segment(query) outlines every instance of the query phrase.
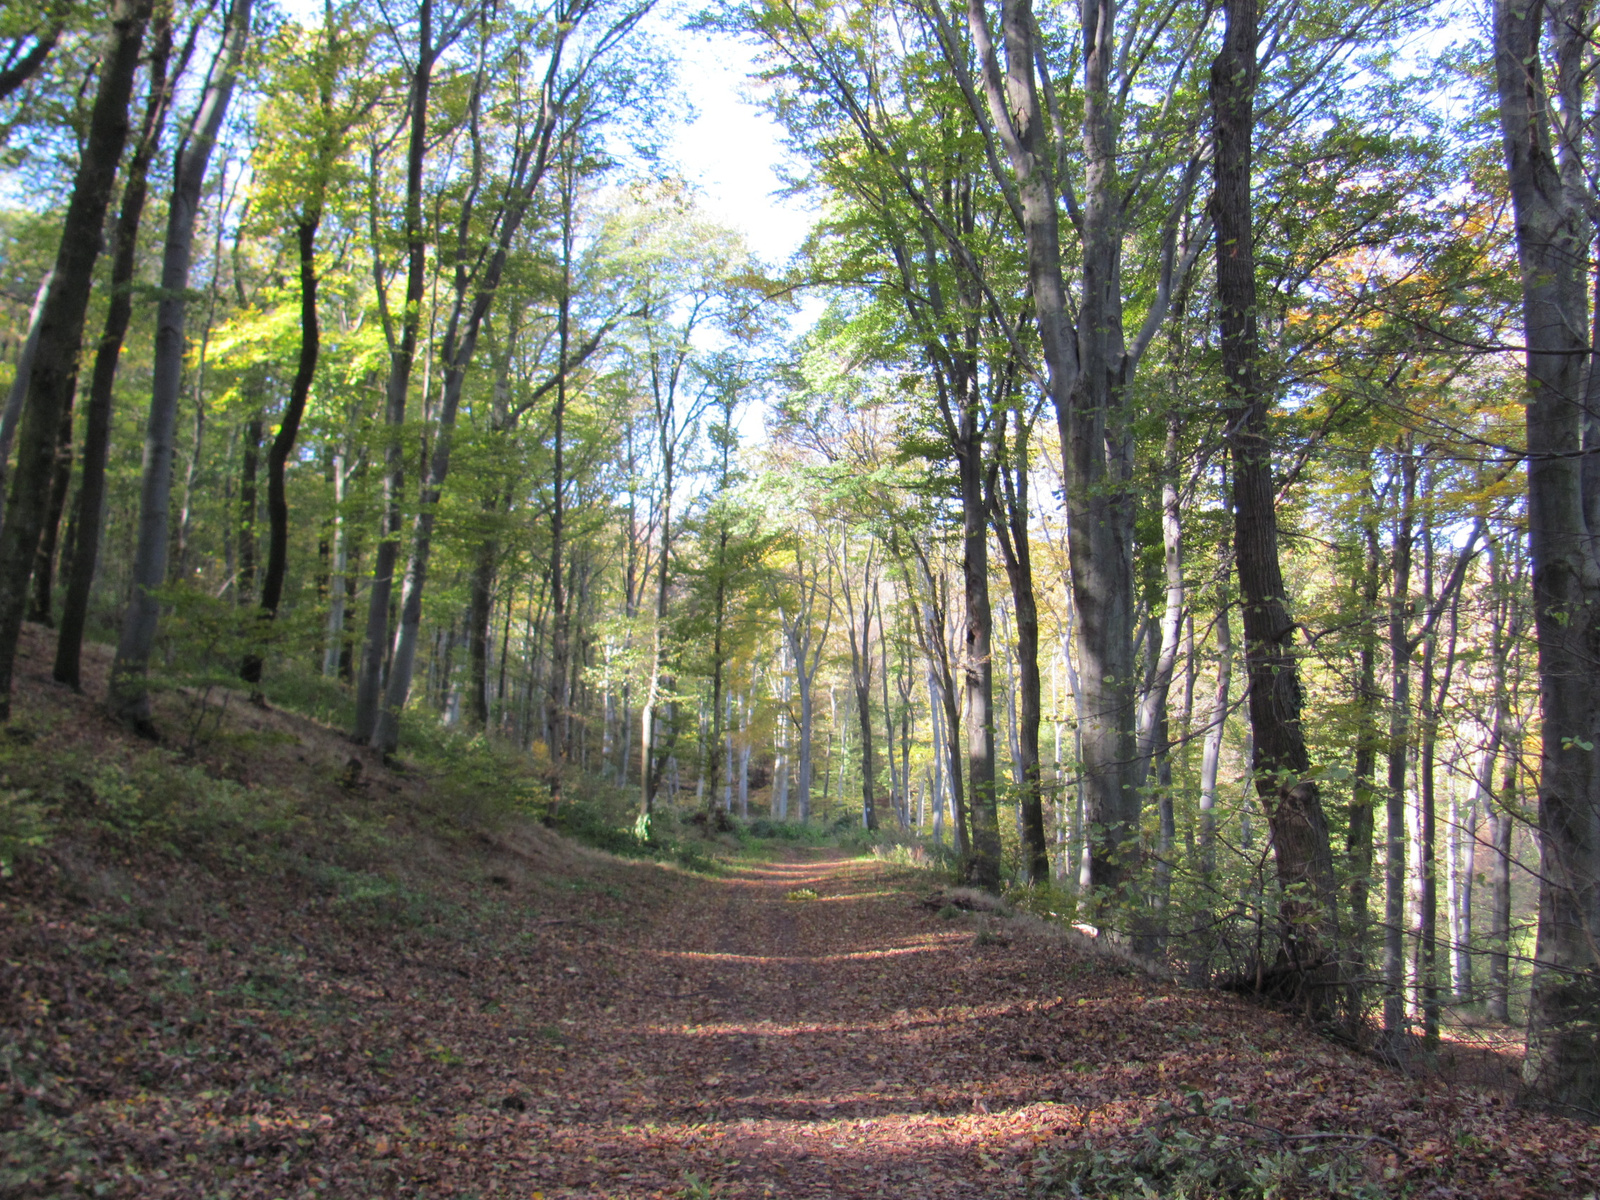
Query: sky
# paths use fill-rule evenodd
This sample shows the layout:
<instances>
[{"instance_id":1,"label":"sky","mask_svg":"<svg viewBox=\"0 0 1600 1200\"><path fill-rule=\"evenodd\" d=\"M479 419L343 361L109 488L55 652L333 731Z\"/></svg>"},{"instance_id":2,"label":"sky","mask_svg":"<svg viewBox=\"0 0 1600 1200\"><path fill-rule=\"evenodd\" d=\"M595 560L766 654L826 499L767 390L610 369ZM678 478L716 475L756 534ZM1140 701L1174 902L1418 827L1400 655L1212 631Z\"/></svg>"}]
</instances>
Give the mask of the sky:
<instances>
[{"instance_id":1,"label":"sky","mask_svg":"<svg viewBox=\"0 0 1600 1200\"><path fill-rule=\"evenodd\" d=\"M787 157L778 125L758 104L761 83L748 78L754 67L750 48L725 35L673 29L669 18L658 18L655 29L664 43L680 48L679 83L697 114L691 122L680 125L669 143L668 155L685 179L700 188L706 207L720 222L743 231L753 251L771 265L782 265L797 250L814 223L815 214L803 199L777 195L783 187L779 174Z\"/></svg>"},{"instance_id":2,"label":"sky","mask_svg":"<svg viewBox=\"0 0 1600 1200\"><path fill-rule=\"evenodd\" d=\"M658 6L643 28L661 44L675 51L679 64L678 83L693 110L693 120L678 122L667 144L667 168L676 170L701 191L707 211L721 222L744 232L751 249L770 266L782 266L801 245L815 218L805 201L777 196L783 186L778 173L786 157L777 123L761 108L755 97L762 85L747 78L754 67L750 48L721 33L684 30L685 5ZM320 21L323 0L283 0L283 10L304 21Z\"/></svg>"}]
</instances>

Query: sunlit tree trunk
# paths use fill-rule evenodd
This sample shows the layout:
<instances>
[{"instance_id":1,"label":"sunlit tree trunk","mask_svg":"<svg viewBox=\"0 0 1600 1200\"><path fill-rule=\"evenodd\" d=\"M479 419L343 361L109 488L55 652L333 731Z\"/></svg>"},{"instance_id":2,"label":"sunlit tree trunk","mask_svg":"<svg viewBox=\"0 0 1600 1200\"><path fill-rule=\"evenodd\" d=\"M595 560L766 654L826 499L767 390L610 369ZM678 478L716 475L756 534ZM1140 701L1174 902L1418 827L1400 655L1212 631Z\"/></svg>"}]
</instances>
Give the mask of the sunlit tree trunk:
<instances>
[{"instance_id":1,"label":"sunlit tree trunk","mask_svg":"<svg viewBox=\"0 0 1600 1200\"><path fill-rule=\"evenodd\" d=\"M374 270L389 352L389 369L385 392L384 423L385 436L381 531L375 552L362 659L357 681L353 740L364 744L373 738L379 723L385 661L390 649L390 612L402 527L401 499L404 490L405 448L401 439L426 294L426 238L422 209L422 175L428 142L429 101L437 50L433 42L432 0L421 0L418 12L418 38L410 80L405 199L406 284L398 338L394 332L383 300L385 279L378 253L378 215L372 209ZM378 181L375 177L370 184L376 193Z\"/></svg>"},{"instance_id":2,"label":"sunlit tree trunk","mask_svg":"<svg viewBox=\"0 0 1600 1200\"><path fill-rule=\"evenodd\" d=\"M132 574L132 588L111 673L110 706L119 717L143 728L150 725L150 703L146 678L160 614L156 591L166 582L173 441L185 344L188 281L196 218L209 159L231 96L250 33L251 0L235 0L209 81L178 151L161 270L162 297L158 306L150 413L146 429L138 535Z\"/></svg>"},{"instance_id":3,"label":"sunlit tree trunk","mask_svg":"<svg viewBox=\"0 0 1600 1200\"><path fill-rule=\"evenodd\" d=\"M1600 534L1600 429L1589 400L1600 392L1595 350L1591 345L1586 278L1591 236L1585 187L1595 165L1581 162L1587 139L1564 137L1552 145L1552 102L1543 77L1541 38L1548 21L1555 60L1575 77L1554 80L1558 95L1587 78L1594 32L1587 5L1496 2L1495 9L1495 71L1522 275L1528 445L1528 529L1532 562L1542 726L1539 789L1540 878L1539 925L1523 1079L1539 1099L1592 1116L1600 1110L1600 672L1600 568L1594 543Z\"/></svg>"}]
</instances>

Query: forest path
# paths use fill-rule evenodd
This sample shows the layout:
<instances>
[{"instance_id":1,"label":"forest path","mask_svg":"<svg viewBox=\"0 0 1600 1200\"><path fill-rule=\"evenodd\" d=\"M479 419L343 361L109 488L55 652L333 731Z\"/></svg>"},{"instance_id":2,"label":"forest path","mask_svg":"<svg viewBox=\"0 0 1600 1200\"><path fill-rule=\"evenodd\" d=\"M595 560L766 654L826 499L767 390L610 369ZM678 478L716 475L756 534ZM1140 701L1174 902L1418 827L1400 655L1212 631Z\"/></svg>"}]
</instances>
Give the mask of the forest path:
<instances>
[{"instance_id":1,"label":"forest path","mask_svg":"<svg viewBox=\"0 0 1600 1200\"><path fill-rule=\"evenodd\" d=\"M547 1196L973 1197L1018 1194L1027 1189L1021 1168L1040 1143L1080 1129L1085 1110L1062 1097L1071 1070L1055 1064L1061 1032L1049 1015L1091 976L1116 983L1116 1004L1132 1002L1128 979L1097 969L1045 943L978 944L970 924L945 922L917 904L881 863L839 855L786 852L784 861L748 866L682 890L616 944L572 943L573 971L598 973L595 989L572 996L562 1017L563 1063L528 1114L540 1128L523 1150L535 1156L533 1188Z\"/></svg>"}]
</instances>

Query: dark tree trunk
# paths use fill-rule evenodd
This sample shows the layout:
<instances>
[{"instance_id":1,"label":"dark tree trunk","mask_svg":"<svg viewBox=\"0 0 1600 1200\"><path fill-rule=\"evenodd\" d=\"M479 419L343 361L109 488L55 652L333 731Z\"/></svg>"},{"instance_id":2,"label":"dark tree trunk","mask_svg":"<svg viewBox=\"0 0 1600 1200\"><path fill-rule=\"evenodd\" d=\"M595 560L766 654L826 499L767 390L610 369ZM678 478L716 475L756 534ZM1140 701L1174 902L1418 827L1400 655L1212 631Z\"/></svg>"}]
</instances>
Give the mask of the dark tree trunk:
<instances>
[{"instance_id":1,"label":"dark tree trunk","mask_svg":"<svg viewBox=\"0 0 1600 1200\"><path fill-rule=\"evenodd\" d=\"M264 623L274 621L280 605L287 571L288 511L285 484L287 463L296 442L316 370L320 347L315 264L315 240L321 217L313 215L299 221L296 227L301 295L300 316L301 339L296 371L278 431L267 453L269 538L267 563L262 585L261 612ZM241 678L254 686L261 681L262 659L259 650L247 656L241 668Z\"/></svg>"},{"instance_id":2,"label":"dark tree trunk","mask_svg":"<svg viewBox=\"0 0 1600 1200\"><path fill-rule=\"evenodd\" d=\"M1044 828L1039 747L1041 711L1041 680L1038 661L1039 625L1030 551L1028 485L1029 459L1027 426L1020 427L1014 448L996 466L997 470L990 483L990 513L1011 591L1016 618L1016 640L1018 684L1018 773L1022 788L1021 802L1022 850L1029 881L1037 885L1050 882L1049 849ZM1005 441L1004 410L999 418L998 441ZM996 496L995 482L1001 484Z\"/></svg>"},{"instance_id":3,"label":"dark tree trunk","mask_svg":"<svg viewBox=\"0 0 1600 1200\"><path fill-rule=\"evenodd\" d=\"M242 607L251 607L256 595L257 559L256 521L259 509L258 481L263 419L261 409L257 407L244 424L236 546L237 574L235 588L236 602Z\"/></svg>"},{"instance_id":4,"label":"dark tree trunk","mask_svg":"<svg viewBox=\"0 0 1600 1200\"><path fill-rule=\"evenodd\" d=\"M468 631L469 657L469 676L468 719L473 728L486 732L489 721L489 650L493 597L500 548L498 535L490 531L476 549L469 586ZM498 519L499 508L495 499L488 499L482 507L491 521Z\"/></svg>"},{"instance_id":5,"label":"dark tree trunk","mask_svg":"<svg viewBox=\"0 0 1600 1200\"><path fill-rule=\"evenodd\" d=\"M69 201L49 292L45 298L19 433L19 449L4 526L0 530L0 720L9 720L12 673L26 605L28 583L46 516L61 421L74 392L89 295L116 173L129 132L128 110L145 30L153 5L151 0L117 0L102 56L86 142Z\"/></svg>"},{"instance_id":6,"label":"dark tree trunk","mask_svg":"<svg viewBox=\"0 0 1600 1200\"><path fill-rule=\"evenodd\" d=\"M1380 582L1377 516L1368 505L1363 517L1364 552L1361 585L1362 605L1361 644L1355 698L1358 724L1353 764L1352 795L1347 824L1347 853L1349 862L1351 927L1349 952L1353 968L1351 1012L1362 1010L1362 986L1360 982L1368 957L1369 907L1373 857L1374 811L1378 793L1375 782L1378 739L1377 717L1381 700L1377 688L1376 616Z\"/></svg>"},{"instance_id":7,"label":"dark tree trunk","mask_svg":"<svg viewBox=\"0 0 1600 1200\"><path fill-rule=\"evenodd\" d=\"M1301 726L1302 695L1292 646L1294 623L1287 609L1277 543L1276 503L1267 420L1267 391L1260 377L1250 171L1258 31L1256 0L1226 0L1226 40L1210 71L1214 121L1214 194L1212 204L1217 250L1217 288L1233 473L1235 559L1242 599L1246 669L1257 787L1272 828L1278 881L1283 893L1280 927L1285 957L1308 1011L1321 1017L1331 1008L1337 946L1336 905L1330 837Z\"/></svg>"},{"instance_id":8,"label":"dark tree trunk","mask_svg":"<svg viewBox=\"0 0 1600 1200\"><path fill-rule=\"evenodd\" d=\"M988 508L983 490L982 442L968 428L976 422L976 398L958 394L963 406L963 445L958 461L963 527L964 649L961 671L965 690L967 722L966 772L968 783L966 796L971 832L971 855L968 867L969 882L982 889L999 890L1001 855L995 768L992 639L993 616L989 591Z\"/></svg>"},{"instance_id":9,"label":"dark tree trunk","mask_svg":"<svg viewBox=\"0 0 1600 1200\"><path fill-rule=\"evenodd\" d=\"M558 363L552 418L553 429L550 526L551 664L545 736L548 758L549 811L553 816L562 802L562 773L567 754L567 716L571 700L568 683L569 628L563 559L565 528L565 421L567 402L567 377L570 348L572 223L572 164L568 159L562 177L562 276L558 307Z\"/></svg>"},{"instance_id":10,"label":"dark tree trunk","mask_svg":"<svg viewBox=\"0 0 1600 1200\"><path fill-rule=\"evenodd\" d=\"M49 627L53 626L52 614L57 544L61 518L65 508L71 480L73 420L73 403L69 398L58 431L55 462L50 481L49 501L34 563L29 619Z\"/></svg>"}]
</instances>

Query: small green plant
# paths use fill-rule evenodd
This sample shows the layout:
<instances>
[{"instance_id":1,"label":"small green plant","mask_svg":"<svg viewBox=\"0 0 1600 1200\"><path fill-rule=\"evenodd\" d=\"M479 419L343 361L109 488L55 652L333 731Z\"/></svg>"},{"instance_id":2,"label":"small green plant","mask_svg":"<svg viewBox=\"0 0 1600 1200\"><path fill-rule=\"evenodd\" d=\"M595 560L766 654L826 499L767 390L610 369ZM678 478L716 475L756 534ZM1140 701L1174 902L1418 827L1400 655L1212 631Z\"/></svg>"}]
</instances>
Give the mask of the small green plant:
<instances>
[{"instance_id":1,"label":"small green plant","mask_svg":"<svg viewBox=\"0 0 1600 1200\"><path fill-rule=\"evenodd\" d=\"M1097 1200L1281 1200L1285 1197L1314 1195L1332 1200L1381 1200L1386 1194L1382 1186L1369 1179L1360 1155L1351 1151L1378 1139L1359 1134L1290 1134L1247 1117L1228 1096L1212 1100L1192 1091L1185 1106L1164 1105L1160 1115L1132 1146L1089 1146L1059 1157L1041 1156L1034 1185L1045 1194Z\"/></svg>"},{"instance_id":2,"label":"small green plant","mask_svg":"<svg viewBox=\"0 0 1600 1200\"><path fill-rule=\"evenodd\" d=\"M819 898L818 893L813 889L806 887L790 890L786 895L785 900L792 902L799 902L815 900Z\"/></svg>"},{"instance_id":3,"label":"small green plant","mask_svg":"<svg viewBox=\"0 0 1600 1200\"><path fill-rule=\"evenodd\" d=\"M46 807L34 798L29 789L0 790L0 878L9 878L19 858L47 844L50 827Z\"/></svg>"}]
</instances>

